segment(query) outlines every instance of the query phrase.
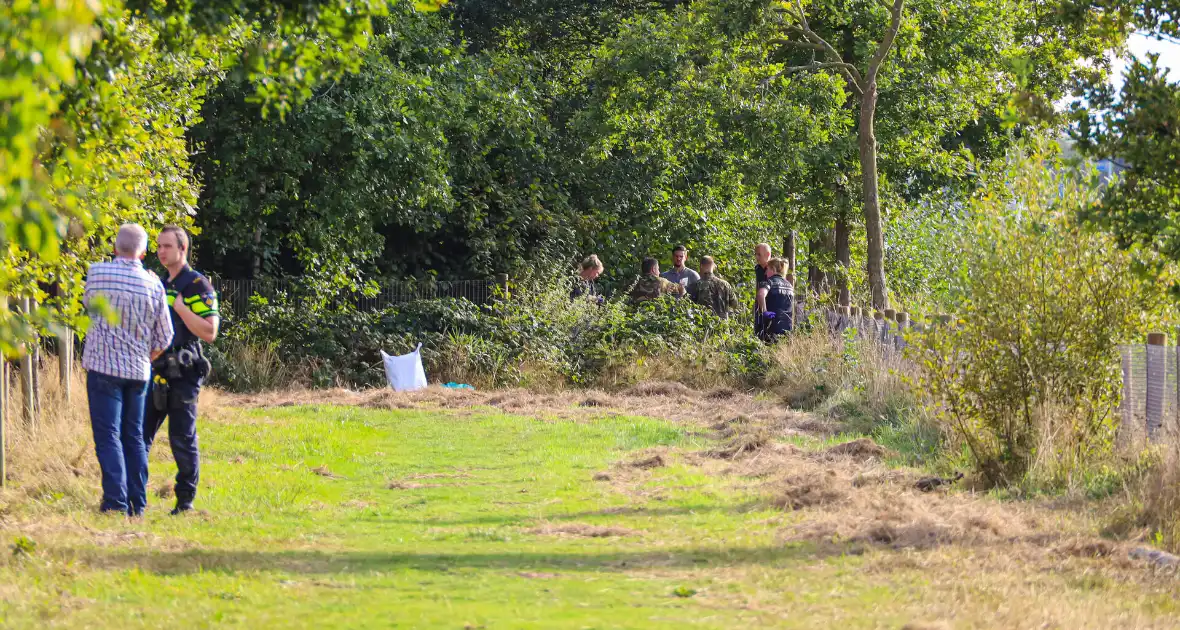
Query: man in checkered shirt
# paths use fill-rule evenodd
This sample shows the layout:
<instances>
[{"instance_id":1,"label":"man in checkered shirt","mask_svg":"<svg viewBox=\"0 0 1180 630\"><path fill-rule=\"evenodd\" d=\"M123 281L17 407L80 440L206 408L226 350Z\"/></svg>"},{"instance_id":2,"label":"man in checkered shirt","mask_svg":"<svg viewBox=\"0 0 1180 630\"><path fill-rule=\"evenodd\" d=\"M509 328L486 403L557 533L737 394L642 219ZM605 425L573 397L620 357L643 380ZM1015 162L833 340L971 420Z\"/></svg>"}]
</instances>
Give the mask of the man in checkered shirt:
<instances>
[{"instance_id":1,"label":"man in checkered shirt","mask_svg":"<svg viewBox=\"0 0 1180 630\"><path fill-rule=\"evenodd\" d=\"M115 243L115 261L91 264L87 275L84 302L88 309L95 311L104 301L110 317L94 316L85 340L83 366L87 371L87 393L96 453L102 473L103 496L99 511L124 513L130 516L140 516L146 506L147 454L143 439L144 414L152 361L167 348L173 335L173 327L164 289L158 277L144 268L141 261L146 252L148 237L143 227L126 223L119 230Z\"/></svg>"}]
</instances>

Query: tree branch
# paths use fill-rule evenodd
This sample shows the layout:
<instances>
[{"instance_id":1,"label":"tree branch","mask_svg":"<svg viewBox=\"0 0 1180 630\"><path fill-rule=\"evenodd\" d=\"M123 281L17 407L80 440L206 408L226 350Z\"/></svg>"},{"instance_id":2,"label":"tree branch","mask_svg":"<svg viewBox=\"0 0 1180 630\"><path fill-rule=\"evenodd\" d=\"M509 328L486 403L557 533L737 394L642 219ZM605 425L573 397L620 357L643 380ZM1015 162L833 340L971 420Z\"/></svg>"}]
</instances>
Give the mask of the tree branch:
<instances>
[{"instance_id":1,"label":"tree branch","mask_svg":"<svg viewBox=\"0 0 1180 630\"><path fill-rule=\"evenodd\" d=\"M806 17L806 13L801 0L796 0L796 5L798 9L798 16L803 29L807 33L812 33L810 28Z\"/></svg>"},{"instance_id":2,"label":"tree branch","mask_svg":"<svg viewBox=\"0 0 1180 630\"><path fill-rule=\"evenodd\" d=\"M770 41L769 44L772 45L788 46L798 48L822 51L827 51L823 45L808 41L799 41L781 38L777 38Z\"/></svg>"},{"instance_id":3,"label":"tree branch","mask_svg":"<svg viewBox=\"0 0 1180 630\"><path fill-rule=\"evenodd\" d=\"M811 30L801 0L796 0L798 15L801 27L789 27L790 30L800 33L812 44L825 53L827 67L838 69L856 95L862 95L864 91L863 80L858 69L854 65L846 63L836 49L818 34ZM813 69L814 64L798 67L802 69Z\"/></svg>"},{"instance_id":4,"label":"tree branch","mask_svg":"<svg viewBox=\"0 0 1180 630\"><path fill-rule=\"evenodd\" d=\"M895 0L889 9L891 16L890 25L872 58L867 69L868 85L875 83L877 75L882 64L892 48L894 42L899 31L905 0Z\"/></svg>"},{"instance_id":5,"label":"tree branch","mask_svg":"<svg viewBox=\"0 0 1180 630\"><path fill-rule=\"evenodd\" d=\"M839 69L845 71L854 71L857 69L850 64L842 62L815 62L807 65L787 67L779 73L780 75L791 74L799 72L811 71L827 69Z\"/></svg>"}]
</instances>

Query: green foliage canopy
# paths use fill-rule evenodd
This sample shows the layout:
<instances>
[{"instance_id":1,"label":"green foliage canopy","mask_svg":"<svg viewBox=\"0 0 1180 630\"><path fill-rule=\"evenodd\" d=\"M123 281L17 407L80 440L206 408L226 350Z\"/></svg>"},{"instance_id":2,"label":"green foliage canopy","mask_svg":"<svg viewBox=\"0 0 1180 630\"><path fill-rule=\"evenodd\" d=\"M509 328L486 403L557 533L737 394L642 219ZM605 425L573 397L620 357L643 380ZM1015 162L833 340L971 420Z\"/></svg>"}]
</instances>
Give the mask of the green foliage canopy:
<instances>
[{"instance_id":1,"label":"green foliage canopy","mask_svg":"<svg viewBox=\"0 0 1180 630\"><path fill-rule=\"evenodd\" d=\"M230 81L205 105L204 121L190 136L204 148L196 159L197 171L208 184L202 195L200 255L205 264L217 268L255 269L264 274L320 275L336 286L357 285L364 276L403 276L429 269L454 277L470 277L522 266L569 239L565 203L548 151L553 136L529 72L510 56L498 54L467 55L450 44L447 22L433 17L402 13L380 23L381 31L357 72L321 90L284 120L270 119L260 124L246 85Z\"/></svg>"},{"instance_id":2,"label":"green foliage canopy","mask_svg":"<svg viewBox=\"0 0 1180 630\"><path fill-rule=\"evenodd\" d=\"M356 52L366 46L372 16L388 12L384 0L277 3L236 0L166 3L132 1L102 5L74 0L49 3L18 0L0 5L0 26L6 41L0 92L2 127L0 153L0 295L15 294L45 299L45 285L54 286L62 302L79 283L79 273L118 221L138 221L151 225L163 218L177 218L196 196L188 170L183 132L190 123L203 90L230 67L255 82L255 99L282 115L319 81L355 67ZM0 309L0 351L13 352L13 344L49 321L49 310L27 317L12 317L5 308ZM65 262L60 264L63 240L72 237ZM320 46L317 38L327 35L332 46ZM437 3L417 3L425 9L438 9Z\"/></svg>"}]
</instances>

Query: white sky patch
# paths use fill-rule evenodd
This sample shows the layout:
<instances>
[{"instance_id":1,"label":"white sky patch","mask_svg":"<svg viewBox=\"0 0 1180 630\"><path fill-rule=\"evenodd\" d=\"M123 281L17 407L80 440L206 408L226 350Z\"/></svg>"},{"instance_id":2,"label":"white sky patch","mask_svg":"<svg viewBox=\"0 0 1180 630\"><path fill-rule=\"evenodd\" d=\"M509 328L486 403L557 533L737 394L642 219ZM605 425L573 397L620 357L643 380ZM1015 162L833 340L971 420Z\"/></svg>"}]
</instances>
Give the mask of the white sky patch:
<instances>
[{"instance_id":1,"label":"white sky patch","mask_svg":"<svg viewBox=\"0 0 1180 630\"><path fill-rule=\"evenodd\" d=\"M1143 34L1135 33L1128 38L1128 48L1131 55L1145 61L1148 53L1160 53L1159 65L1170 69L1169 80L1173 82L1180 80L1180 43L1168 40L1159 40ZM1112 65L1112 83L1117 88L1121 88L1123 81L1123 73L1129 64L1127 59L1115 59Z\"/></svg>"}]
</instances>

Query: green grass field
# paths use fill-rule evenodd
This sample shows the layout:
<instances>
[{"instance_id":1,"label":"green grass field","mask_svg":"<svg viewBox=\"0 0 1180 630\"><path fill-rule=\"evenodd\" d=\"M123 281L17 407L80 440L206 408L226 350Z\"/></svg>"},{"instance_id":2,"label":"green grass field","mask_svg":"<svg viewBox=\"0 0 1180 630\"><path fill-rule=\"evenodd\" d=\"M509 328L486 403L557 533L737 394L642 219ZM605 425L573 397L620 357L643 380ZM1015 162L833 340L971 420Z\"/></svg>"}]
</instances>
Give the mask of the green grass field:
<instances>
[{"instance_id":1,"label":"green grass field","mask_svg":"<svg viewBox=\"0 0 1180 630\"><path fill-rule=\"evenodd\" d=\"M483 411L387 411L313 405L235 412L202 423L203 475L197 515L168 517L171 500L156 498L143 522L103 516L51 496L11 511L0 523L5 543L24 536L36 547L17 545L0 560L0 628L708 628L777 627L901 628L909 622L951 627L1161 627L1177 625L1172 582L1133 578L1139 568L1107 569L1097 560L1012 560L1002 548L944 547L920 551L874 548L840 551L782 539L782 527L808 518L809 511L785 512L764 502L757 486L692 465L690 458L669 455L670 466L636 472L628 483L593 478L643 449L668 446L673 454L704 448L706 439L659 419L605 416L581 421L546 421ZM175 471L162 452L153 454L153 489Z\"/></svg>"}]
</instances>

